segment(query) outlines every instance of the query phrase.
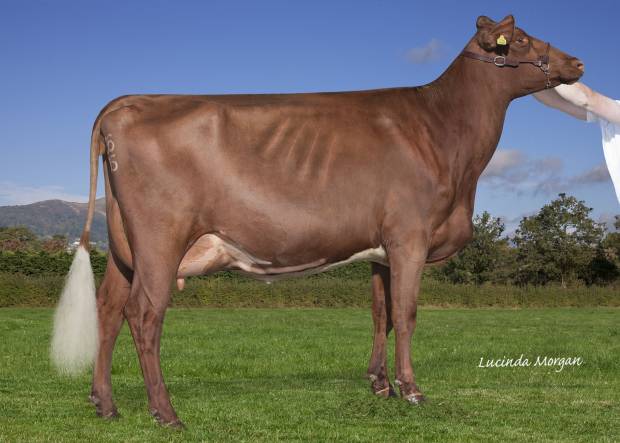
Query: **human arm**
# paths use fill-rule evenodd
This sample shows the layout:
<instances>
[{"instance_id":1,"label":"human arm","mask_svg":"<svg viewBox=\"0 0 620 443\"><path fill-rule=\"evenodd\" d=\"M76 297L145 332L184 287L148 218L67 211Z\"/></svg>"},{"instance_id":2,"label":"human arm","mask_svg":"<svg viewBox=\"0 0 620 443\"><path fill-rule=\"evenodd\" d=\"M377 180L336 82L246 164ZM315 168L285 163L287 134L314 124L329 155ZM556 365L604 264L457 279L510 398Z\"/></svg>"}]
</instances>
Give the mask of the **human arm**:
<instances>
[{"instance_id":1,"label":"human arm","mask_svg":"<svg viewBox=\"0 0 620 443\"><path fill-rule=\"evenodd\" d=\"M603 119L620 125L620 103L613 100L608 97L593 90L584 84L578 82L571 85L560 85L555 88L534 94L535 98L547 105L563 111L583 120L587 120L587 113L589 112Z\"/></svg>"},{"instance_id":2,"label":"human arm","mask_svg":"<svg viewBox=\"0 0 620 443\"><path fill-rule=\"evenodd\" d=\"M613 123L620 124L620 103L608 97L593 90L584 84L579 82L572 85L560 85L555 88L560 96L567 100L571 101L576 104L580 104L588 111L603 119Z\"/></svg>"},{"instance_id":3,"label":"human arm","mask_svg":"<svg viewBox=\"0 0 620 443\"><path fill-rule=\"evenodd\" d=\"M557 88L546 89L533 94L534 98L540 102L550 107L555 108L581 120L587 120L587 110L582 107L575 104L573 102L566 99L558 93Z\"/></svg>"}]
</instances>

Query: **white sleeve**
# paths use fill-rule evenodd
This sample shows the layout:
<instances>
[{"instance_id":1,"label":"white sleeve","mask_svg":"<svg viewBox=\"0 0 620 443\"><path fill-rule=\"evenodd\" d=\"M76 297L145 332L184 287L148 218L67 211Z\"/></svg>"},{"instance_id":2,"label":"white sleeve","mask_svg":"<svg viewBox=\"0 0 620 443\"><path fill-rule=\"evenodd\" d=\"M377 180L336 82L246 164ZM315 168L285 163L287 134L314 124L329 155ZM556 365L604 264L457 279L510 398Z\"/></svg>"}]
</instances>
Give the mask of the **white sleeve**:
<instances>
[{"instance_id":1,"label":"white sleeve","mask_svg":"<svg viewBox=\"0 0 620 443\"><path fill-rule=\"evenodd\" d=\"M616 125L605 120L601 120L601 127L603 134L603 140L602 140L605 159L608 170L613 183L617 198L620 204L620 125Z\"/></svg>"},{"instance_id":2,"label":"white sleeve","mask_svg":"<svg viewBox=\"0 0 620 443\"><path fill-rule=\"evenodd\" d=\"M587 118L587 122L595 122L599 121L597 115L588 110L586 110Z\"/></svg>"}]
</instances>

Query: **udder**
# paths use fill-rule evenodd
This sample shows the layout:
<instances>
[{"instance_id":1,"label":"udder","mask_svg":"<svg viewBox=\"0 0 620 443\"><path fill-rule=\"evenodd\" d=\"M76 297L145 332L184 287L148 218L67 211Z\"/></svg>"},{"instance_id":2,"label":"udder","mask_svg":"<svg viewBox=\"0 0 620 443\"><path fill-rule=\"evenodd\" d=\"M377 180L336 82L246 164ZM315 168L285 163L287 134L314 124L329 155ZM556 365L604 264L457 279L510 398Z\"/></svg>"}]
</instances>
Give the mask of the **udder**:
<instances>
[{"instance_id":1,"label":"udder","mask_svg":"<svg viewBox=\"0 0 620 443\"><path fill-rule=\"evenodd\" d=\"M205 234L196 241L183 257L177 273L177 283L181 290L184 283L184 278L191 276L206 275L225 270L236 270L258 279L271 281L287 277L306 275L322 272L355 261L374 261L388 266L386 254L383 247L372 248L357 252L345 260L329 263L327 258L319 258L311 262L287 266L274 266L272 262L262 259L251 254L242 247L224 239L216 234Z\"/></svg>"}]
</instances>

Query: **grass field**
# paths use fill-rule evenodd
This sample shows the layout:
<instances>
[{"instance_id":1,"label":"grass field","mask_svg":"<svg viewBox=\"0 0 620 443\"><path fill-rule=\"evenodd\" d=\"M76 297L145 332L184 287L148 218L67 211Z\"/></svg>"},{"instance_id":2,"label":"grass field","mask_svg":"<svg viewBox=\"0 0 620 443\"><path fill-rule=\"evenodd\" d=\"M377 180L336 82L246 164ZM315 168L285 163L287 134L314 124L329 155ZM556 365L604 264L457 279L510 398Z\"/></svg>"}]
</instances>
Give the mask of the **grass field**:
<instances>
[{"instance_id":1,"label":"grass field","mask_svg":"<svg viewBox=\"0 0 620 443\"><path fill-rule=\"evenodd\" d=\"M95 417L94 408L86 401L90 386L88 374L77 379L60 378L49 366L47 352L52 313L51 309L0 309L0 441L366 441L370 442L429 441L620 441L620 310L611 308L587 309L566 308L509 310L421 309L412 350L418 381L430 401L420 407L411 407L399 399L385 400L371 396L364 376L371 343L371 318L367 309L171 309L167 315L163 341L163 367L174 405L188 428L182 432L159 427L148 414L142 379L130 335L123 329L115 354L113 377L116 402L122 417L108 422ZM478 369L480 358L520 357L520 353L533 362L529 367ZM536 356L583 358L583 365L564 368L533 366Z\"/></svg>"}]
</instances>

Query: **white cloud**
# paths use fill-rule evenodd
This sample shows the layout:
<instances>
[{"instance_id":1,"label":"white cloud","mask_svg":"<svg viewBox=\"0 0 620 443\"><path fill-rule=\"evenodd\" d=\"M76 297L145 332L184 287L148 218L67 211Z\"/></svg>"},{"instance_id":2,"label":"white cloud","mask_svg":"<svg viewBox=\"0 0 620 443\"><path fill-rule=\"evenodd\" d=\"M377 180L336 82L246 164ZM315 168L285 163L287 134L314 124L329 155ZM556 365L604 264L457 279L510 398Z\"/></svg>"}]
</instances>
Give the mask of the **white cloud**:
<instances>
[{"instance_id":1,"label":"white cloud","mask_svg":"<svg viewBox=\"0 0 620 443\"><path fill-rule=\"evenodd\" d=\"M407 52L406 57L409 61L416 64L420 64L427 63L439 60L443 54L443 46L441 42L437 39L433 38L428 43L421 47L412 48Z\"/></svg>"},{"instance_id":2,"label":"white cloud","mask_svg":"<svg viewBox=\"0 0 620 443\"><path fill-rule=\"evenodd\" d=\"M481 181L491 184L493 188L516 193L518 195L543 193L552 194L565 190L566 182L561 176L563 164L561 159L554 157L548 157L540 159L531 159L522 151L514 149L498 149L481 176Z\"/></svg>"},{"instance_id":3,"label":"white cloud","mask_svg":"<svg viewBox=\"0 0 620 443\"><path fill-rule=\"evenodd\" d=\"M573 188L609 181L609 175L605 164L601 164L583 172L572 176L563 175L563 160L556 157L547 157L539 159L532 159L520 150L514 149L498 149L484 171L481 176L481 182L489 184L495 189L507 192L512 192L518 195L535 195L540 194L549 196L564 192L570 193Z\"/></svg>"},{"instance_id":4,"label":"white cloud","mask_svg":"<svg viewBox=\"0 0 620 443\"><path fill-rule=\"evenodd\" d=\"M39 186L26 186L17 184L12 182L2 181L0 184L0 205L19 205L32 203L44 200L59 199L74 202L84 202L88 201L88 197L84 195L73 194L64 190L62 186L51 185Z\"/></svg>"},{"instance_id":5,"label":"white cloud","mask_svg":"<svg viewBox=\"0 0 620 443\"><path fill-rule=\"evenodd\" d=\"M482 174L481 179L487 179L491 177L502 177L524 164L526 161L526 156L521 151L514 149L504 149L502 150L497 150L496 152Z\"/></svg>"},{"instance_id":6,"label":"white cloud","mask_svg":"<svg viewBox=\"0 0 620 443\"><path fill-rule=\"evenodd\" d=\"M594 183L601 183L610 181L610 176L607 167L604 163L602 163L586 171L571 178L571 183L579 185Z\"/></svg>"}]
</instances>

